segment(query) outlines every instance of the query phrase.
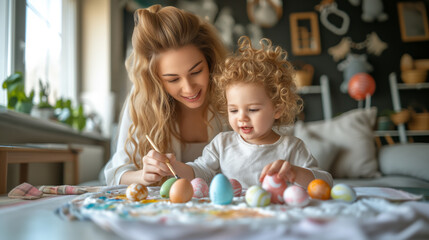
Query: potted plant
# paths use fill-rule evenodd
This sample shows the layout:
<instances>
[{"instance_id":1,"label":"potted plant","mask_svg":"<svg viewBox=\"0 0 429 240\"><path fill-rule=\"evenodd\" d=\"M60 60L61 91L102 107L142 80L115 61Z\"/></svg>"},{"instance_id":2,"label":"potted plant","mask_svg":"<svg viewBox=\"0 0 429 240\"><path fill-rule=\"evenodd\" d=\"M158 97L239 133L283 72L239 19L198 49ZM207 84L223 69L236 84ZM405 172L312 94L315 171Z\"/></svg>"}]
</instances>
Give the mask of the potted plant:
<instances>
[{"instance_id":1,"label":"potted plant","mask_svg":"<svg viewBox=\"0 0 429 240\"><path fill-rule=\"evenodd\" d=\"M72 107L72 103L70 99L64 99L60 98L62 99L57 100L55 107L55 115L59 121L68 125L79 131L81 131L85 128L86 124L87 116L84 114L83 105L81 104L74 109Z\"/></svg>"},{"instance_id":2,"label":"potted plant","mask_svg":"<svg viewBox=\"0 0 429 240\"><path fill-rule=\"evenodd\" d=\"M8 105L8 109L13 109L17 111L29 114L31 112L33 105L34 91L33 89L27 97L26 93L25 95L24 80L23 76L21 72L15 72L15 73L7 77L3 83L2 88L7 89Z\"/></svg>"},{"instance_id":3,"label":"potted plant","mask_svg":"<svg viewBox=\"0 0 429 240\"><path fill-rule=\"evenodd\" d=\"M392 110L388 109L384 109L378 114L377 123L377 130L382 130L380 131L387 130L393 130L394 126L392 121L390 117L393 113L396 113Z\"/></svg>"},{"instance_id":4,"label":"potted plant","mask_svg":"<svg viewBox=\"0 0 429 240\"><path fill-rule=\"evenodd\" d=\"M49 83L43 84L43 83L39 78L39 89L40 87L39 94L39 102L37 106L34 106L31 114L32 116L44 119L54 119L54 108L49 104L48 99L50 89L49 88Z\"/></svg>"}]
</instances>

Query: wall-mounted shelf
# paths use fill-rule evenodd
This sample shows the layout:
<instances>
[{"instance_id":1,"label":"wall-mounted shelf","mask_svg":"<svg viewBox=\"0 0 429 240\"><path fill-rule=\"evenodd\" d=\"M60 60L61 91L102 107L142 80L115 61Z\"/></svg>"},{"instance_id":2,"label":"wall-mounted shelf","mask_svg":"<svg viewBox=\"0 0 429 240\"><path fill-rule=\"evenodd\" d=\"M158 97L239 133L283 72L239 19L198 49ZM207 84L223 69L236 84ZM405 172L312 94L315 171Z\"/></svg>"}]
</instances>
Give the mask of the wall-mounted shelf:
<instances>
[{"instance_id":1,"label":"wall-mounted shelf","mask_svg":"<svg viewBox=\"0 0 429 240\"><path fill-rule=\"evenodd\" d=\"M402 83L397 83L397 77L395 73L391 73L389 76L389 81L391 90L391 94L393 106L394 111L398 112L402 110L400 99L399 90L412 90L429 89L429 83L408 84ZM407 143L407 136L429 136L429 131L416 131L406 130L405 124L400 124L397 126L398 130L396 131L376 131L379 132L397 132L396 136L399 136L400 142L403 143ZM388 134L391 136L395 136L394 134Z\"/></svg>"},{"instance_id":2,"label":"wall-mounted shelf","mask_svg":"<svg viewBox=\"0 0 429 240\"><path fill-rule=\"evenodd\" d=\"M399 136L399 132L396 130L376 130L378 131L374 131L374 136L380 136L378 137L389 136L395 137ZM429 136L429 130L407 130L406 133L407 136Z\"/></svg>"},{"instance_id":3,"label":"wall-mounted shelf","mask_svg":"<svg viewBox=\"0 0 429 240\"><path fill-rule=\"evenodd\" d=\"M429 87L429 83L425 83L409 84L401 83L397 83L397 86L398 90L413 90L428 89Z\"/></svg>"},{"instance_id":4,"label":"wall-mounted shelf","mask_svg":"<svg viewBox=\"0 0 429 240\"><path fill-rule=\"evenodd\" d=\"M309 86L304 86L299 88L297 92L300 94L321 94L322 99L322 103L324 118L326 120L332 119L332 112L331 97L329 85L329 80L327 76L326 75L322 75L320 79L320 86L315 85Z\"/></svg>"}]
</instances>

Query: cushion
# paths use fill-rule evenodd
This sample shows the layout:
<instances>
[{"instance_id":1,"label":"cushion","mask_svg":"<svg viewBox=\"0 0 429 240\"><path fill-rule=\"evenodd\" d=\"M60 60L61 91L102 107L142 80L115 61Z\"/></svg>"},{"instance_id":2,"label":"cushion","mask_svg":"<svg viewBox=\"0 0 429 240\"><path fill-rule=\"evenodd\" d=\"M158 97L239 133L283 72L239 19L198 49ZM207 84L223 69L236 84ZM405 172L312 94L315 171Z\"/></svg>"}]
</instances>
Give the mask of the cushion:
<instances>
[{"instance_id":1,"label":"cushion","mask_svg":"<svg viewBox=\"0 0 429 240\"><path fill-rule=\"evenodd\" d=\"M393 175L393 174L410 176L418 178L429 181L429 176L428 172L429 168L429 163L428 159L429 153L429 143L411 143L407 144L386 145L381 148L379 153L380 167L381 172L386 175Z\"/></svg>"},{"instance_id":2,"label":"cushion","mask_svg":"<svg viewBox=\"0 0 429 240\"><path fill-rule=\"evenodd\" d=\"M376 106L369 109L355 109L340 115L330 120L301 123L296 123L303 125L295 129L295 136L301 136L305 134L310 134L318 137L337 146L339 151L332 164L330 172L334 178L349 178L372 177L377 177L381 175L378 171L376 155L376 148L373 136L373 128L376 120L377 110ZM312 149L310 146L310 151L317 151Z\"/></svg>"},{"instance_id":3,"label":"cushion","mask_svg":"<svg viewBox=\"0 0 429 240\"><path fill-rule=\"evenodd\" d=\"M340 149L339 147L331 142L325 140L310 131L306 131L303 121L298 121L295 126L295 136L303 140L305 144L317 161L320 169L326 171L330 171L331 166Z\"/></svg>"}]
</instances>

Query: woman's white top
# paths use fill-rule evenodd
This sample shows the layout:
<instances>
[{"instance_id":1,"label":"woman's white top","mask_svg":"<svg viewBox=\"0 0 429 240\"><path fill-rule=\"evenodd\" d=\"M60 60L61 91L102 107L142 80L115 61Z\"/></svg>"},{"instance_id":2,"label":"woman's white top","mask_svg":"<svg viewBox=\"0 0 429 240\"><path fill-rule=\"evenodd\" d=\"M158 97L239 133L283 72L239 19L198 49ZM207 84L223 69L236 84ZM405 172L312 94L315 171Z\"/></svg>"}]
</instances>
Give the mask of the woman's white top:
<instances>
[{"instance_id":1,"label":"woman's white top","mask_svg":"<svg viewBox=\"0 0 429 240\"><path fill-rule=\"evenodd\" d=\"M130 160L124 148L128 134L128 130L132 123L129 112L129 101L127 101L124 109L123 114L118 131L119 131L118 136L116 150L111 160L106 165L104 171L107 185L118 185L123 174L128 171L134 171L138 170L134 164ZM204 147L208 143L203 143L195 145L191 144L191 152L182 152L182 144L172 135L172 145L173 151L178 161L186 162L195 160L194 156L200 156ZM223 124L219 117L214 115L209 111L207 118L211 126L207 130L209 143L219 132L228 130L227 126ZM128 145L127 148L130 153L134 152L134 147ZM141 159L144 157L137 154L137 159ZM187 147L186 143L184 146Z\"/></svg>"}]
</instances>

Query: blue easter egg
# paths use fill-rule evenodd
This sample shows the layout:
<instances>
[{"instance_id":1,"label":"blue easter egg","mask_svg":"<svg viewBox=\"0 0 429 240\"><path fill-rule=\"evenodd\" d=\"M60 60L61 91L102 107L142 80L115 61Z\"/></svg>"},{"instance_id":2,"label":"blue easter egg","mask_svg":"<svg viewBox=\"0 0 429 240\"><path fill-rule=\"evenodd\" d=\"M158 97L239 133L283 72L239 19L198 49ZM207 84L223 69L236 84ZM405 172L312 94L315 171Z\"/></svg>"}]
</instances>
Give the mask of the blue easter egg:
<instances>
[{"instance_id":1,"label":"blue easter egg","mask_svg":"<svg viewBox=\"0 0 429 240\"><path fill-rule=\"evenodd\" d=\"M234 192L231 184L228 178L222 174L217 174L213 179L211 182L209 191L210 199L214 204L222 205L226 205L231 203L234 195Z\"/></svg>"}]
</instances>

